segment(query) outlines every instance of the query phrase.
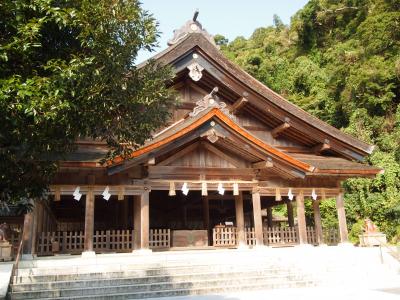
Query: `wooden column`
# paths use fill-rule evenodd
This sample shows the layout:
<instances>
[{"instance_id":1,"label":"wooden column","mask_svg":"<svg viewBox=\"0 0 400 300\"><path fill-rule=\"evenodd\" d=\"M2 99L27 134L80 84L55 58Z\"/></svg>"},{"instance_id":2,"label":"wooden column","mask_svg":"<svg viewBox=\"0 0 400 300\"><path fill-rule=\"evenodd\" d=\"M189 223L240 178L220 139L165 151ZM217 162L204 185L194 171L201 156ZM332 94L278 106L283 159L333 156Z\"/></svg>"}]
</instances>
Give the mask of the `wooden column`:
<instances>
[{"instance_id":1,"label":"wooden column","mask_svg":"<svg viewBox=\"0 0 400 300\"><path fill-rule=\"evenodd\" d=\"M293 208L293 204L291 200L288 200L287 204L286 202L287 207L288 223L290 227L294 227L294 219Z\"/></svg>"},{"instance_id":2,"label":"wooden column","mask_svg":"<svg viewBox=\"0 0 400 300\"><path fill-rule=\"evenodd\" d=\"M267 223L268 227L272 227L272 222L273 218L272 213L272 207L267 207Z\"/></svg>"},{"instance_id":3,"label":"wooden column","mask_svg":"<svg viewBox=\"0 0 400 300\"><path fill-rule=\"evenodd\" d=\"M86 195L85 204L85 222L84 243L84 251L87 252L93 252L93 248L94 226L94 212L95 198L92 190L90 188Z\"/></svg>"},{"instance_id":4,"label":"wooden column","mask_svg":"<svg viewBox=\"0 0 400 300\"><path fill-rule=\"evenodd\" d=\"M260 194L258 190L257 188L257 190L253 190L252 197L253 210L254 224L256 243L256 245L259 246L263 245L263 233L262 224L261 207L261 203Z\"/></svg>"},{"instance_id":5,"label":"wooden column","mask_svg":"<svg viewBox=\"0 0 400 300\"><path fill-rule=\"evenodd\" d=\"M208 241L208 245L210 245L211 239L210 225L209 204L209 200L207 196L202 196L202 200L203 218L203 228L208 231L207 232Z\"/></svg>"},{"instance_id":6,"label":"wooden column","mask_svg":"<svg viewBox=\"0 0 400 300\"><path fill-rule=\"evenodd\" d=\"M142 194L138 196L134 196L134 230L135 234L134 243L134 249L149 249L149 192L147 191L142 193Z\"/></svg>"},{"instance_id":7,"label":"wooden column","mask_svg":"<svg viewBox=\"0 0 400 300\"><path fill-rule=\"evenodd\" d=\"M343 193L339 193L336 198L337 213L338 215L339 227L341 243L347 243L349 242L348 237L348 233L344 204L344 197Z\"/></svg>"},{"instance_id":8,"label":"wooden column","mask_svg":"<svg viewBox=\"0 0 400 300\"><path fill-rule=\"evenodd\" d=\"M33 245L33 241L35 237L34 233L35 229L34 218L34 212L32 211L24 215L23 234L23 245L22 254L23 254L25 258L33 258L32 253L33 255L33 248L32 250Z\"/></svg>"},{"instance_id":9,"label":"wooden column","mask_svg":"<svg viewBox=\"0 0 400 300\"><path fill-rule=\"evenodd\" d=\"M237 239L238 246L242 246L242 247L247 245L246 241L245 232L244 215L243 196L242 192L239 192L239 196L235 196L235 203L236 217L237 237L238 241Z\"/></svg>"},{"instance_id":10,"label":"wooden column","mask_svg":"<svg viewBox=\"0 0 400 300\"><path fill-rule=\"evenodd\" d=\"M307 243L306 222L305 215L304 198L303 191L300 191L298 195L296 196L297 212L298 227L299 239L299 243L301 244L305 244Z\"/></svg>"},{"instance_id":11,"label":"wooden column","mask_svg":"<svg viewBox=\"0 0 400 300\"><path fill-rule=\"evenodd\" d=\"M123 227L124 229L128 229L129 228L128 223L128 219L129 211L128 213L129 205L129 199L126 197L125 196L123 200L121 200L123 208L122 210L123 218Z\"/></svg>"},{"instance_id":12,"label":"wooden column","mask_svg":"<svg viewBox=\"0 0 400 300\"><path fill-rule=\"evenodd\" d=\"M313 202L314 220L315 226L315 230L317 241L318 244L322 244L324 243L323 238L323 234L321 217L319 203L320 205L320 201L318 200L314 200Z\"/></svg>"},{"instance_id":13,"label":"wooden column","mask_svg":"<svg viewBox=\"0 0 400 300\"><path fill-rule=\"evenodd\" d=\"M45 212L44 210L44 206L40 204L39 206L38 204L37 221L37 233L39 233L39 234L44 231L43 220Z\"/></svg>"}]
</instances>

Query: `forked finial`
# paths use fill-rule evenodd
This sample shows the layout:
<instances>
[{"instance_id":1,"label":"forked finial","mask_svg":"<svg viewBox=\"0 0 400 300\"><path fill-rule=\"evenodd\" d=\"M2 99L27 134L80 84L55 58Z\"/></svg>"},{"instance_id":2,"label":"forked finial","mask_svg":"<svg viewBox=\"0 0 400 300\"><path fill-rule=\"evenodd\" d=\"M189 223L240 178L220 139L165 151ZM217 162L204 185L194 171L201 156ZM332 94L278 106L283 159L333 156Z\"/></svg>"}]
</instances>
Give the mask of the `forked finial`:
<instances>
[{"instance_id":1,"label":"forked finial","mask_svg":"<svg viewBox=\"0 0 400 300\"><path fill-rule=\"evenodd\" d=\"M202 26L200 22L197 20L199 13L199 9L196 9L193 15L192 19L188 20L182 27L176 30L174 30L174 35L172 39L168 41L168 45L170 46L175 44L184 39L188 34L195 33L200 33L204 36L215 46L217 46L215 43L213 36L208 33Z\"/></svg>"},{"instance_id":2,"label":"forked finial","mask_svg":"<svg viewBox=\"0 0 400 300\"><path fill-rule=\"evenodd\" d=\"M199 14L199 9L196 9L194 13L193 18L192 17L193 22L196 22L197 18Z\"/></svg>"}]
</instances>

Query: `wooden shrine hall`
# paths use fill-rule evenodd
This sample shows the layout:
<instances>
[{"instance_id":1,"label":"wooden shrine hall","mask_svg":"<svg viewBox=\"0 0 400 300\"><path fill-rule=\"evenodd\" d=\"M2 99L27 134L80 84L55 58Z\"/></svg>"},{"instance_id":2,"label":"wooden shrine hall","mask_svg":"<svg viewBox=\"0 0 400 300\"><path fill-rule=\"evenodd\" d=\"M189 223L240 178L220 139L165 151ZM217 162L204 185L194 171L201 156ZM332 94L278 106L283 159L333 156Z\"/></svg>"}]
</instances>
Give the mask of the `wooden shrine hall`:
<instances>
[{"instance_id":1,"label":"wooden shrine hall","mask_svg":"<svg viewBox=\"0 0 400 300\"><path fill-rule=\"evenodd\" d=\"M199 23L196 16L175 32L168 48L154 57L157 63L171 65L175 71L175 77L169 88L176 90L181 99L179 106L174 110L171 120L140 148L133 151L129 159L117 158L105 164L100 163L108 150L105 143L89 140L77 140L77 150L60 163L59 172L52 182L49 200L36 203L34 210L24 217L24 254L48 255L64 253L91 255L96 252L127 252L139 249L157 249L231 247L289 244L313 244L330 243L330 237L322 226L319 204L329 198L336 198L338 222L338 242L346 243L348 239L342 182L350 177L374 177L383 170L362 163L363 159L373 151L373 147L319 120L288 101L255 79L228 60L220 51L213 38ZM287 210L287 225L278 227L272 226L272 210L276 205L284 205ZM314 213L311 223L306 225L305 205L307 201L311 201Z\"/></svg>"}]
</instances>

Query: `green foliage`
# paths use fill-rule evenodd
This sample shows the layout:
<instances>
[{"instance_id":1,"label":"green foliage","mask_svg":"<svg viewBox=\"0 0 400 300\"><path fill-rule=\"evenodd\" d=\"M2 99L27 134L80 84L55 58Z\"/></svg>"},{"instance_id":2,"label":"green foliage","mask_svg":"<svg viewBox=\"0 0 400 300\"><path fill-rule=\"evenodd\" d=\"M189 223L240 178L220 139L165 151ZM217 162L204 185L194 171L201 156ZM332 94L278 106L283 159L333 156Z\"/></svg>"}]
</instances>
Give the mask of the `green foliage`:
<instances>
[{"instance_id":1,"label":"green foliage","mask_svg":"<svg viewBox=\"0 0 400 300\"><path fill-rule=\"evenodd\" d=\"M358 244L359 242L359 235L361 235L364 231L364 224L365 222L363 220L359 220L353 224L349 233L349 237L350 241L354 244Z\"/></svg>"},{"instance_id":2,"label":"green foliage","mask_svg":"<svg viewBox=\"0 0 400 300\"><path fill-rule=\"evenodd\" d=\"M304 7L292 17L290 27L283 24L274 16L274 26L256 29L250 39L238 38L222 48L227 57L233 60L251 74L270 87L307 111L349 134L353 135L369 143L376 145L375 152L366 159L368 163L385 169L385 173L373 179L350 179L345 182L346 194L346 205L349 228L364 218L369 218L394 241L400 239L400 61L400 24L399 1L385 0L310 0ZM336 210L334 200L323 201L321 208L324 227L336 225ZM306 210L311 212L311 206Z\"/></svg>"},{"instance_id":3,"label":"green foliage","mask_svg":"<svg viewBox=\"0 0 400 300\"><path fill-rule=\"evenodd\" d=\"M139 49L153 50L158 34L154 18L140 7L139 2L134 0L107 1L39 0L4 0L0 4L0 116L0 153L0 201L11 202L21 199L40 197L57 168L54 162L54 155L62 156L72 150L76 139L82 137L93 138L107 142L110 147L109 157L119 154L126 155L149 137L152 131L164 124L174 100L164 83L172 76L171 70L151 62L139 69L134 64Z\"/></svg>"}]
</instances>

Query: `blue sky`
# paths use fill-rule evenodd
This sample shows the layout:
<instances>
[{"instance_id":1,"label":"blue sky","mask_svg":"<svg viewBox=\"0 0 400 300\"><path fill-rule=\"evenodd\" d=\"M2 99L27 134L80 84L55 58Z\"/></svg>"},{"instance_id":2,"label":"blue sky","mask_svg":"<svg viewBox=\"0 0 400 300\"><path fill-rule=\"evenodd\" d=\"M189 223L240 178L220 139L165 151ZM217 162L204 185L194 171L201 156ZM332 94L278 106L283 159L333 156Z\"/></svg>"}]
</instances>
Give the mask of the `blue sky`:
<instances>
[{"instance_id":1,"label":"blue sky","mask_svg":"<svg viewBox=\"0 0 400 300\"><path fill-rule=\"evenodd\" d=\"M159 29L162 33L159 41L160 47L156 49L155 53L167 48L167 42L172 36L173 30L181 27L187 20L191 19L195 10L199 9L200 13L198 19L205 29L213 35L217 34L221 34L228 38L230 41L239 36L249 37L256 28L271 25L274 13L278 15L284 23L289 24L291 16L306 4L308 0L211 0L142 0L142 7L152 13L159 23ZM136 62L140 62L154 55L154 53L140 52Z\"/></svg>"}]
</instances>

